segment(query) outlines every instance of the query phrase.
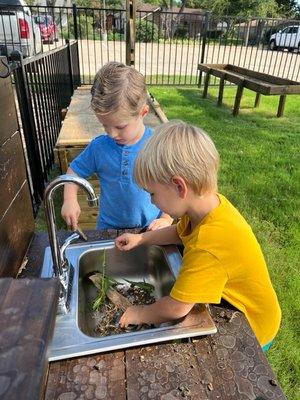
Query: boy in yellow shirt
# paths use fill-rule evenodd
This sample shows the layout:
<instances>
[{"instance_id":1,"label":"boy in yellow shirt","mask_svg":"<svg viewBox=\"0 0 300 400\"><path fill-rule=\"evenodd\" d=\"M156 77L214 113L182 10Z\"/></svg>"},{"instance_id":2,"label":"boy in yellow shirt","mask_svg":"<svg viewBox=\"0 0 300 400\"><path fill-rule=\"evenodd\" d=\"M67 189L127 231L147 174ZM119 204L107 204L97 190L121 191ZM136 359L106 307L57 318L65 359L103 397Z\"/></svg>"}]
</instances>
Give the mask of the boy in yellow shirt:
<instances>
[{"instance_id":1,"label":"boy in yellow shirt","mask_svg":"<svg viewBox=\"0 0 300 400\"><path fill-rule=\"evenodd\" d=\"M175 121L161 125L138 156L135 166L135 177L138 184L150 193L152 201L159 209L175 218L181 218L178 224L167 227L157 231L134 234L126 233L116 238L116 246L121 250L129 250L141 244L155 245L184 244L183 261L179 275L169 295L162 298L153 304L145 306L132 306L121 316L120 325L124 327L130 324L153 323L160 323L184 317L196 303L220 303L223 298L245 314L260 344L267 348L279 329L281 313L276 294L273 288L261 249L250 227L235 207L222 195L217 192L217 175L219 163L219 156L214 144L207 134L198 128L179 121Z\"/></svg>"}]
</instances>

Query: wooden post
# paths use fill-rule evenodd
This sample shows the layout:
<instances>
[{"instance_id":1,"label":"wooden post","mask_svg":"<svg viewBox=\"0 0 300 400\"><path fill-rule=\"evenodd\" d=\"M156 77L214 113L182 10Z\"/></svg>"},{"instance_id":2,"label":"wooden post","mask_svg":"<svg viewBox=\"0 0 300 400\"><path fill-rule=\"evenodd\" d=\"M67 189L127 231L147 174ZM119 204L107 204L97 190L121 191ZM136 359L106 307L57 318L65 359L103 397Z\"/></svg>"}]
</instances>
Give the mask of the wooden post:
<instances>
[{"instance_id":1,"label":"wooden post","mask_svg":"<svg viewBox=\"0 0 300 400\"><path fill-rule=\"evenodd\" d=\"M284 112L285 103L286 99L286 95L281 95L280 97L279 104L278 108L277 117L282 117Z\"/></svg>"},{"instance_id":2,"label":"wooden post","mask_svg":"<svg viewBox=\"0 0 300 400\"><path fill-rule=\"evenodd\" d=\"M211 70L209 69L206 74L205 79L204 87L202 97L205 98L207 97L208 87L210 79L210 72Z\"/></svg>"},{"instance_id":3,"label":"wooden post","mask_svg":"<svg viewBox=\"0 0 300 400\"><path fill-rule=\"evenodd\" d=\"M256 93L255 101L254 105L254 109L255 108L259 107L260 103L261 95L260 93Z\"/></svg>"},{"instance_id":4,"label":"wooden post","mask_svg":"<svg viewBox=\"0 0 300 400\"><path fill-rule=\"evenodd\" d=\"M244 88L244 83L243 81L238 85L236 94L234 107L233 111L233 115L236 116L237 116L239 112L240 104Z\"/></svg>"},{"instance_id":5,"label":"wooden post","mask_svg":"<svg viewBox=\"0 0 300 400\"><path fill-rule=\"evenodd\" d=\"M136 25L136 0L126 0L126 65L133 66L135 65L135 47Z\"/></svg>"},{"instance_id":6,"label":"wooden post","mask_svg":"<svg viewBox=\"0 0 300 400\"><path fill-rule=\"evenodd\" d=\"M219 91L218 99L217 104L219 106L223 105L222 104L223 94L224 90L225 76L224 74L220 80Z\"/></svg>"}]
</instances>

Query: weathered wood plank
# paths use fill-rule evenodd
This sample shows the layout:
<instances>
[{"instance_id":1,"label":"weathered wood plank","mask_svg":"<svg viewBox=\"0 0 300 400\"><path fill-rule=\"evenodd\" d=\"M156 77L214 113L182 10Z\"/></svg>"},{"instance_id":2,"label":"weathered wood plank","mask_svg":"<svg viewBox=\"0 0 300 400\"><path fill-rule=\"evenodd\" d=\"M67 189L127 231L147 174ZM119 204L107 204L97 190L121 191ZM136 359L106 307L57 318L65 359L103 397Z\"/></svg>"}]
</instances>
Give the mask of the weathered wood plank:
<instances>
[{"instance_id":1,"label":"weathered wood plank","mask_svg":"<svg viewBox=\"0 0 300 400\"><path fill-rule=\"evenodd\" d=\"M104 133L104 129L98 120L95 114L90 107L91 95L89 85L85 89L75 90L70 106L65 118L56 144L56 148L72 146L78 146L83 149L92 139ZM150 107L150 113L144 118L145 125L153 127L161 123L165 117L166 118L162 110L157 103L153 103L153 99L149 94L148 103Z\"/></svg>"},{"instance_id":2,"label":"weathered wood plank","mask_svg":"<svg viewBox=\"0 0 300 400\"><path fill-rule=\"evenodd\" d=\"M204 99L207 95L209 74L220 78L220 83L218 100L217 104L221 105L222 101L224 84L224 80L228 81L237 85L238 87L233 110L233 115L238 115L243 88L249 89L257 93L256 96L254 107L258 107L260 100L260 94L269 95L280 95L280 99L277 113L277 117L281 117L284 112L284 108L287 94L300 94L300 83L272 76L272 75L265 74L228 64L198 64L198 70L206 72L206 76L203 93L203 97Z\"/></svg>"},{"instance_id":3,"label":"weathered wood plank","mask_svg":"<svg viewBox=\"0 0 300 400\"><path fill-rule=\"evenodd\" d=\"M217 105L220 106L222 105L224 89L225 80L225 76L223 76L220 80L219 89Z\"/></svg>"},{"instance_id":4,"label":"weathered wood plank","mask_svg":"<svg viewBox=\"0 0 300 400\"><path fill-rule=\"evenodd\" d=\"M280 78L267 74L261 73L244 68L228 64L199 64L198 69L205 72L210 70L211 75L221 78L226 74L226 80L237 85L244 79L244 87L259 93L266 95L299 94L300 92L300 83L286 79Z\"/></svg>"},{"instance_id":5,"label":"weathered wood plank","mask_svg":"<svg viewBox=\"0 0 300 400\"><path fill-rule=\"evenodd\" d=\"M268 74L255 71L241 67L229 64L225 69L227 70L236 72L241 74L247 77L258 79L269 83L273 85L282 85L286 86L291 85L299 85L299 82L294 81L287 79L278 77Z\"/></svg>"},{"instance_id":6,"label":"weathered wood plank","mask_svg":"<svg viewBox=\"0 0 300 400\"><path fill-rule=\"evenodd\" d=\"M224 310L216 306L213 310L214 321L218 322L218 333L202 340L194 341L195 354L200 368L200 373L199 377L200 381L206 389L206 394L210 400L232 400L230 399L240 400L271 399L282 400L286 399L266 358L262 352L255 336L244 316L239 312L224 312Z\"/></svg>"},{"instance_id":7,"label":"weathered wood plank","mask_svg":"<svg viewBox=\"0 0 300 400\"><path fill-rule=\"evenodd\" d=\"M208 88L210 80L211 70L212 69L208 69L206 73L204 84L204 86L202 96L204 98L206 98L208 93Z\"/></svg>"},{"instance_id":8,"label":"weathered wood plank","mask_svg":"<svg viewBox=\"0 0 300 400\"><path fill-rule=\"evenodd\" d=\"M126 351L126 369L127 391L127 400L134 400L159 399L163 400L181 398L208 400L206 393L199 380L200 371L194 351L193 344L189 343L168 343L163 345L143 347L136 349L130 349Z\"/></svg>"},{"instance_id":9,"label":"weathered wood plank","mask_svg":"<svg viewBox=\"0 0 300 400\"><path fill-rule=\"evenodd\" d=\"M241 101L244 88L244 83L242 82L238 85L237 90L235 100L233 111L233 115L236 116L238 115Z\"/></svg>"},{"instance_id":10,"label":"weathered wood plank","mask_svg":"<svg viewBox=\"0 0 300 400\"><path fill-rule=\"evenodd\" d=\"M6 189L1 191L0 214L0 220L2 219L4 214L9 207L11 203L26 179L26 169L23 154L23 150L19 132L18 131L0 147L0 187Z\"/></svg>"},{"instance_id":11,"label":"weathered wood plank","mask_svg":"<svg viewBox=\"0 0 300 400\"><path fill-rule=\"evenodd\" d=\"M26 181L24 183L20 190L9 207L7 211L0 221L0 277L15 277L29 245L34 229L34 221L30 197Z\"/></svg>"},{"instance_id":12,"label":"weathered wood plank","mask_svg":"<svg viewBox=\"0 0 300 400\"><path fill-rule=\"evenodd\" d=\"M17 399L28 400L39 399L42 395L47 366L46 350L53 332L58 294L58 282L54 279L17 279L0 279L0 349L0 399L13 400Z\"/></svg>"},{"instance_id":13,"label":"weathered wood plank","mask_svg":"<svg viewBox=\"0 0 300 400\"><path fill-rule=\"evenodd\" d=\"M97 355L50 363L47 386L45 396L45 400L63 399L85 399L126 400L124 352L120 351L106 354Z\"/></svg>"},{"instance_id":14,"label":"weathered wood plank","mask_svg":"<svg viewBox=\"0 0 300 400\"><path fill-rule=\"evenodd\" d=\"M9 75L9 77L0 79L0 90L1 94L0 99L0 111L1 109L0 118L0 146L15 132L18 130L18 125L16 115L16 111L15 107L13 91L11 83L11 79ZM0 71L4 72L5 68L0 61ZM0 57L2 60L7 61L8 60L4 57Z\"/></svg>"},{"instance_id":15,"label":"weathered wood plank","mask_svg":"<svg viewBox=\"0 0 300 400\"><path fill-rule=\"evenodd\" d=\"M254 104L254 108L255 108L259 107L261 98L261 94L260 93L256 93L255 101Z\"/></svg>"},{"instance_id":16,"label":"weathered wood plank","mask_svg":"<svg viewBox=\"0 0 300 400\"><path fill-rule=\"evenodd\" d=\"M277 117L282 117L284 112L284 110L286 99L286 95L281 95L279 101L278 109L277 113Z\"/></svg>"}]
</instances>

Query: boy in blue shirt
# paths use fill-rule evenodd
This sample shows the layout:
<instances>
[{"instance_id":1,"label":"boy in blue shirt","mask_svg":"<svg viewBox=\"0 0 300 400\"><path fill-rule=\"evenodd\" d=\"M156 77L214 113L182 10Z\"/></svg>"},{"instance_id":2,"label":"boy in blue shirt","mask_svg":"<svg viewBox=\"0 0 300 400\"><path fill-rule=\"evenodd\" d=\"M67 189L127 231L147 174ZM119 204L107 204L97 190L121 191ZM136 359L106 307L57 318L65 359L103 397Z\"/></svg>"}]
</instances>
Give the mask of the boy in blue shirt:
<instances>
[{"instance_id":1,"label":"boy in blue shirt","mask_svg":"<svg viewBox=\"0 0 300 400\"><path fill-rule=\"evenodd\" d=\"M138 187L134 180L133 171L136 156L153 134L152 129L144 126L143 119L149 112L149 108L147 104L147 91L143 76L133 68L117 62L110 62L100 69L96 75L91 91L92 95L91 106L99 121L104 127L106 134L96 137L77 158L72 161L68 170L67 174L76 174L83 178L87 178L96 172L100 182L101 192L100 212L97 221L97 229L144 228L148 226L148 230L154 230L168 226L172 223L172 218L167 214L161 212L151 201L150 194ZM61 213L67 224L73 229L77 229L78 219L81 211L77 198L78 185L66 184L64 191L64 201Z\"/></svg>"}]
</instances>

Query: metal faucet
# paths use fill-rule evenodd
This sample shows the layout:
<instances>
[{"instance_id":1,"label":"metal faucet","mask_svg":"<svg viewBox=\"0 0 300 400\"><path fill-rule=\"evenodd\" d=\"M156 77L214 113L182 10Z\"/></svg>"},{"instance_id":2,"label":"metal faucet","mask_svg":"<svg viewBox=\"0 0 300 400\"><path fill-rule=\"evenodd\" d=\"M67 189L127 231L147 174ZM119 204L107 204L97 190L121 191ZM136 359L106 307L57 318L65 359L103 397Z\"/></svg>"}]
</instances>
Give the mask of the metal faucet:
<instances>
[{"instance_id":1,"label":"metal faucet","mask_svg":"<svg viewBox=\"0 0 300 400\"><path fill-rule=\"evenodd\" d=\"M51 181L47 186L44 194L45 212L47 224L53 264L53 271L55 276L59 279L61 286L59 300L59 313L68 313L67 302L70 268L67 258L65 256L65 251L69 244L78 239L88 240L80 229L77 229L72 235L68 237L60 248L57 235L55 212L53 201L53 196L56 189L67 183L71 183L76 184L86 191L88 198L87 198L89 206L93 207L98 205L98 199L91 184L86 180L75 175L69 175L65 174L58 177Z\"/></svg>"}]
</instances>

